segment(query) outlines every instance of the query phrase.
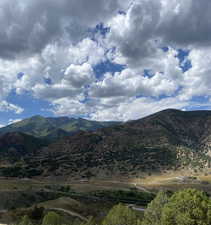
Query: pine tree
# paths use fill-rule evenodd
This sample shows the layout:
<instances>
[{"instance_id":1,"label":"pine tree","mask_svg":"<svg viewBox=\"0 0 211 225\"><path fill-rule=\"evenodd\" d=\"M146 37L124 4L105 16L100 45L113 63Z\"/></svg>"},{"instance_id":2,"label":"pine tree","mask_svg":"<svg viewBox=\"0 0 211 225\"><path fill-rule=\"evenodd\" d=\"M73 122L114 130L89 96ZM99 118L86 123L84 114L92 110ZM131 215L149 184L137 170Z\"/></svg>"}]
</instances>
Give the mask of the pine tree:
<instances>
[{"instance_id":1,"label":"pine tree","mask_svg":"<svg viewBox=\"0 0 211 225\"><path fill-rule=\"evenodd\" d=\"M142 225L162 225L161 222L161 216L164 205L167 203L169 199L167 193L163 191L160 191L157 195L155 199L150 203L144 213L144 218L142 222Z\"/></svg>"},{"instance_id":2,"label":"pine tree","mask_svg":"<svg viewBox=\"0 0 211 225\"><path fill-rule=\"evenodd\" d=\"M162 213L162 217L161 219L162 225L210 225L211 223L211 201L207 195L204 192L193 189L189 189L181 191L175 193L170 199L168 203L164 206Z\"/></svg>"}]
</instances>

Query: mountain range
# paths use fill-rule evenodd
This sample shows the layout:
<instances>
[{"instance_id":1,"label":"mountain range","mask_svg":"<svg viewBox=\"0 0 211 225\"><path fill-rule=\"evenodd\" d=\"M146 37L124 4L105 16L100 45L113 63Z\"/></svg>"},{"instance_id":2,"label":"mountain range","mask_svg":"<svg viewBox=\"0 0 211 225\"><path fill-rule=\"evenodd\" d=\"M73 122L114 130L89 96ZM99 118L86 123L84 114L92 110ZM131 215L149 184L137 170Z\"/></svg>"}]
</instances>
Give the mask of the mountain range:
<instances>
[{"instance_id":1,"label":"mountain range","mask_svg":"<svg viewBox=\"0 0 211 225\"><path fill-rule=\"evenodd\" d=\"M101 122L88 120L80 118L76 119L75 118L63 117L54 118L48 117L43 117L38 115L27 119L25 119L19 122L17 122L7 126L0 129L0 135L10 132L19 132L34 136L35 137L39 138L43 138L51 140L55 140L62 137L71 135L81 130L86 131L91 131L99 129L105 127L107 127L119 124L119 122Z\"/></svg>"},{"instance_id":2,"label":"mountain range","mask_svg":"<svg viewBox=\"0 0 211 225\"><path fill-rule=\"evenodd\" d=\"M70 135L50 144L43 143L45 147L38 148L32 152L30 148L28 154L25 151L21 160L17 157L15 162L7 159L7 165L0 169L0 174L10 176L57 176L75 179L95 177L100 177L127 176L132 177L155 172L164 172L170 170L179 170L185 168L195 170L209 169L211 165L211 111L190 111L190 112L168 109L138 120L128 122L119 124L112 124L112 126L88 131L80 131ZM37 137L34 136L33 143L37 143Z\"/></svg>"}]
</instances>

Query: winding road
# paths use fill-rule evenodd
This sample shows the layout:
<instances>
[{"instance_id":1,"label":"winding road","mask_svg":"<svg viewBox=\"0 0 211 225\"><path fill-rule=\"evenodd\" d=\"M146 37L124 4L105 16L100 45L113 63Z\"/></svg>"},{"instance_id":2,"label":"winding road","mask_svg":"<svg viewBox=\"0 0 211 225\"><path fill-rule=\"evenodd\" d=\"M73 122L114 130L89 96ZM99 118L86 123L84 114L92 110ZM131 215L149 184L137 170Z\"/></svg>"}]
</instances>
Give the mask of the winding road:
<instances>
[{"instance_id":1,"label":"winding road","mask_svg":"<svg viewBox=\"0 0 211 225\"><path fill-rule=\"evenodd\" d=\"M60 208L49 208L46 210L53 211L57 211L62 212L74 217L77 217L83 221L86 221L87 223L88 219L84 217L79 214L69 210L67 210Z\"/></svg>"}]
</instances>

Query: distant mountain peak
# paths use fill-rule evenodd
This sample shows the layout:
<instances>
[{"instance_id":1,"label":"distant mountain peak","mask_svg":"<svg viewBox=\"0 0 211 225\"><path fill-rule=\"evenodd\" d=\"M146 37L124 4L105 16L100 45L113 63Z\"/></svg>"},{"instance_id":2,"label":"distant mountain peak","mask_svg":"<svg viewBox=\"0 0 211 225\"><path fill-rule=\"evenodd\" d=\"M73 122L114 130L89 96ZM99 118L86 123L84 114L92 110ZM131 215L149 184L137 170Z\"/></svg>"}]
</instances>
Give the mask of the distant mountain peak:
<instances>
[{"instance_id":1,"label":"distant mountain peak","mask_svg":"<svg viewBox=\"0 0 211 225\"><path fill-rule=\"evenodd\" d=\"M46 118L40 115L35 115L29 118L30 119L41 119Z\"/></svg>"},{"instance_id":2,"label":"distant mountain peak","mask_svg":"<svg viewBox=\"0 0 211 225\"><path fill-rule=\"evenodd\" d=\"M160 113L165 112L182 112L182 110L178 109L171 108L167 108L167 109L161 111Z\"/></svg>"}]
</instances>

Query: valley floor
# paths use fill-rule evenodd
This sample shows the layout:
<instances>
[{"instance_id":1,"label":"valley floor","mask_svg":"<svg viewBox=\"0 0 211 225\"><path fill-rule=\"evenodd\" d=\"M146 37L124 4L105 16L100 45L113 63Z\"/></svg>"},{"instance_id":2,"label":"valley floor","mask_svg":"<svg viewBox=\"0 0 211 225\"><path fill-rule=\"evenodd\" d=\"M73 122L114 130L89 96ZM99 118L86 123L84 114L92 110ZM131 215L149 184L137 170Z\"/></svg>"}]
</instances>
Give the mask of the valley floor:
<instances>
[{"instance_id":1,"label":"valley floor","mask_svg":"<svg viewBox=\"0 0 211 225\"><path fill-rule=\"evenodd\" d=\"M113 192L121 190L126 192L131 190L136 192L154 194L161 190L167 190L174 191L186 188L194 188L205 191L211 195L211 174L209 171L205 174L193 174L186 171L182 171L178 172L171 172L163 174L160 174L131 179L127 178L127 179L122 178L116 179L91 179L89 180L83 179L76 181L64 181L57 179L32 179L0 178L0 194L1 198L0 205L0 223L5 223L5 214L9 219L11 216L11 211L13 216L21 212L16 211L20 209L24 211L36 206L43 207L47 210L54 209L58 209L62 212L80 218L87 218L91 215L102 217L112 206L114 204L104 197L104 193ZM129 204L132 209L142 211L142 213L147 204L141 205L125 200L125 204ZM100 195L96 197L95 196L90 197L90 193L96 193Z\"/></svg>"},{"instance_id":2,"label":"valley floor","mask_svg":"<svg viewBox=\"0 0 211 225\"><path fill-rule=\"evenodd\" d=\"M9 191L20 190L25 191L29 190L44 189L48 188L48 186L67 185L73 190L79 192L87 192L99 190L118 190L120 189L127 190L131 188L136 188L140 190L145 191L153 189L158 190L163 187L176 188L191 187L193 186L198 187L211 193L211 170L204 173L192 173L188 171L169 172L164 174L156 174L148 176L142 176L139 178L125 178L99 179L89 179L91 180L84 179L72 181L65 181L56 177L55 178L39 179L34 179L24 178L20 179L16 178L8 178L0 177L0 191Z\"/></svg>"}]
</instances>

